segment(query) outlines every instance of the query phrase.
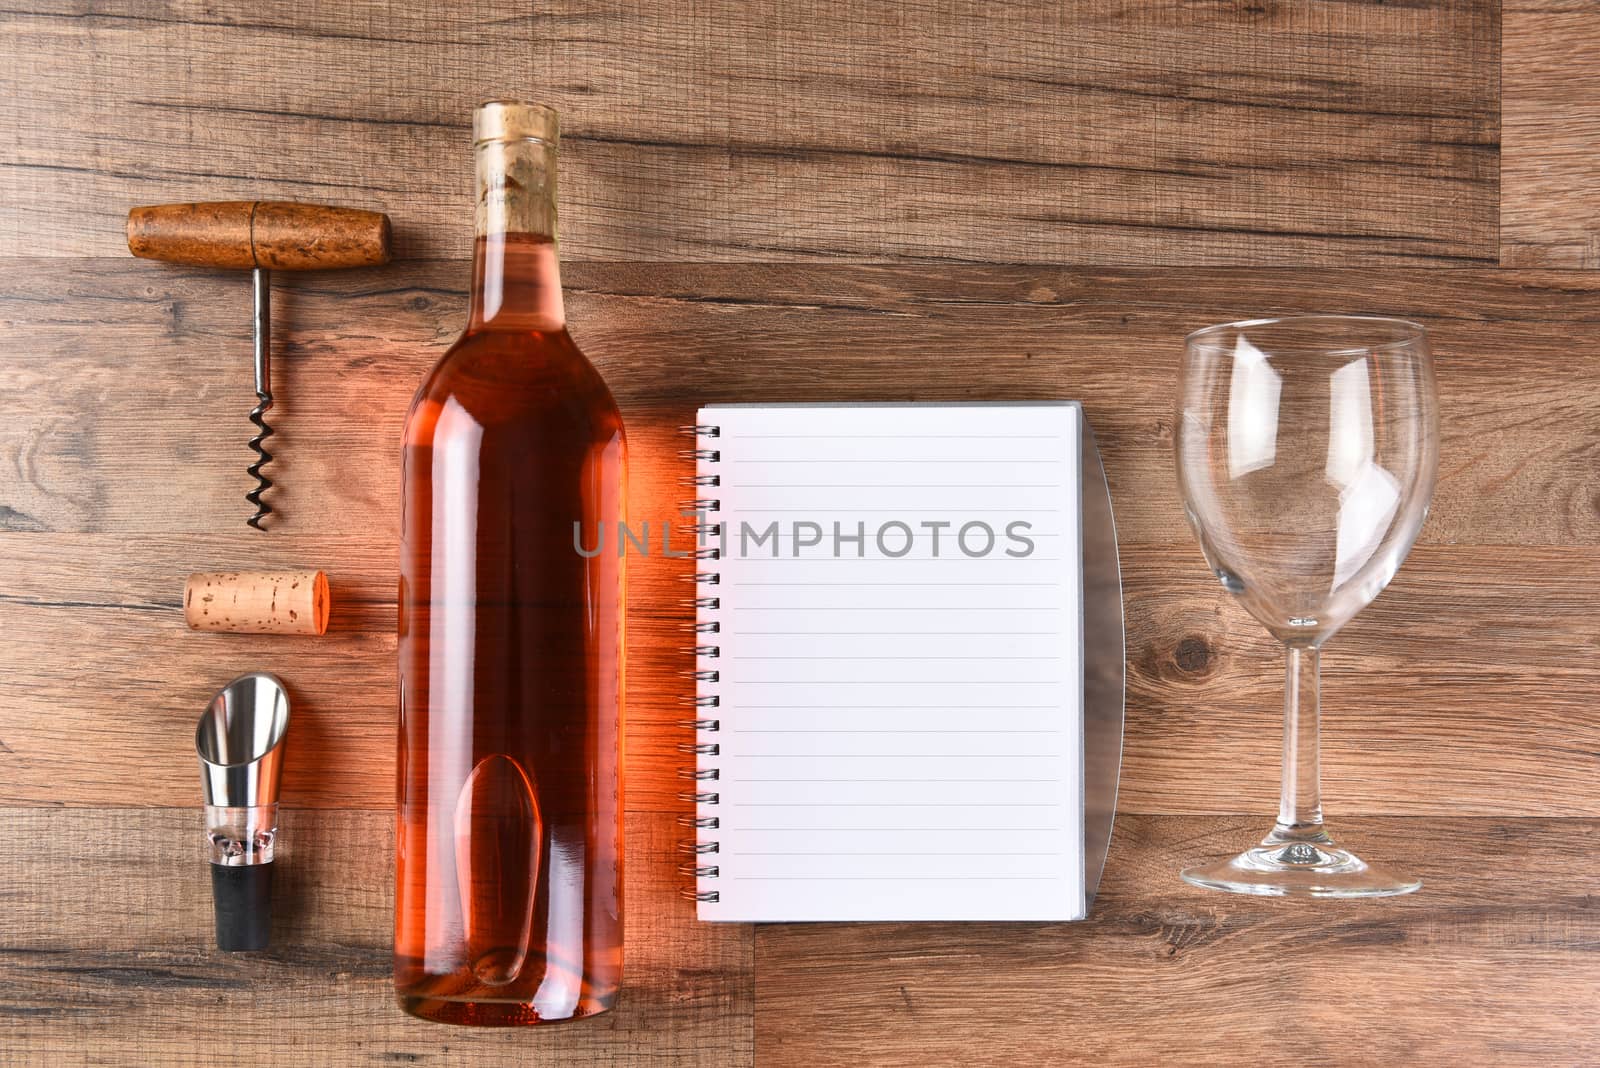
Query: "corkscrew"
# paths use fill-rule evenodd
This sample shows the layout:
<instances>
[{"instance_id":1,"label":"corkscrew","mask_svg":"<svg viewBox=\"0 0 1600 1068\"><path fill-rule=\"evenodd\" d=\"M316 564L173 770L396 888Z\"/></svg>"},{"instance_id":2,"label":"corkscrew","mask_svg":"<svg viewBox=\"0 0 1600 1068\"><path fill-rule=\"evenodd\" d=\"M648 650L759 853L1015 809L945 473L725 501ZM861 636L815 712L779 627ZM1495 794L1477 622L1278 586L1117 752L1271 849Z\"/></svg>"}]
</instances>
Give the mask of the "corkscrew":
<instances>
[{"instance_id":1,"label":"corkscrew","mask_svg":"<svg viewBox=\"0 0 1600 1068\"><path fill-rule=\"evenodd\" d=\"M147 206L130 209L127 222L128 247L135 256L189 265L252 270L253 289L253 350L256 405L247 416L258 432L247 443L257 457L245 470L257 483L244 498L257 509L245 522L258 530L273 508L262 496L275 484L261 469L274 458L263 443L275 432L264 418L275 402L271 387L270 270L306 271L386 264L391 259L391 223L385 214L355 209L284 202L246 201Z\"/></svg>"},{"instance_id":2,"label":"corkscrew","mask_svg":"<svg viewBox=\"0 0 1600 1068\"><path fill-rule=\"evenodd\" d=\"M249 413L248 418L258 429L258 433L249 440L248 445L257 455L256 461L247 467L247 473L256 479L257 486L245 495L247 501L258 509L246 523L261 531L263 518L272 511L272 506L262 500L262 494L274 484L262 472L263 466L274 458L262 443L275 432L266 421L265 414L273 404L270 375L270 276L266 269L257 267L252 270L253 296L252 326L253 340L254 384L258 403Z\"/></svg>"}]
</instances>

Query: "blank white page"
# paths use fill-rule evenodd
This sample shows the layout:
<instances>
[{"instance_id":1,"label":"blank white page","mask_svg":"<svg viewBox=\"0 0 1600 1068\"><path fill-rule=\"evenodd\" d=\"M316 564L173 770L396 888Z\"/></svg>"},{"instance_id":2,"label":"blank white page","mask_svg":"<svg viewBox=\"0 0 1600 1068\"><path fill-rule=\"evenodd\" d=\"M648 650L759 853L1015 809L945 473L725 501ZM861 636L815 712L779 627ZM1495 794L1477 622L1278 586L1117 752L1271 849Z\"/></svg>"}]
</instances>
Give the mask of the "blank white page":
<instances>
[{"instance_id":1,"label":"blank white page","mask_svg":"<svg viewBox=\"0 0 1600 1068\"><path fill-rule=\"evenodd\" d=\"M699 854L700 919L731 921L930 920L1066 920L1084 916L1079 408L1070 402L1029 404L713 406L700 409L699 424L721 428L701 441L701 497L717 500L722 558L696 565L719 580L700 589L701 644L699 694L718 703L697 713L719 727L697 737L717 748L698 757L702 790L700 842L717 851Z\"/></svg>"}]
</instances>

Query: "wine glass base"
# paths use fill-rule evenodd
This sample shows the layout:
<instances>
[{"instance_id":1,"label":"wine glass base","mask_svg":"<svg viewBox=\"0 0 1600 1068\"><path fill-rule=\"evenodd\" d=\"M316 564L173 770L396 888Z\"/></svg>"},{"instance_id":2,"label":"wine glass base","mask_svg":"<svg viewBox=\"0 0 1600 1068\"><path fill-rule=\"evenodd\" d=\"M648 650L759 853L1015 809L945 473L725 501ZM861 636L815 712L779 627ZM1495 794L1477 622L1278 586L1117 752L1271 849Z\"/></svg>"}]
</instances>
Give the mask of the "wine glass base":
<instances>
[{"instance_id":1,"label":"wine glass base","mask_svg":"<svg viewBox=\"0 0 1600 1068\"><path fill-rule=\"evenodd\" d=\"M1334 898L1388 897L1416 892L1421 886L1421 880L1394 874L1366 863L1352 852L1336 844L1325 831L1297 832L1276 828L1261 844L1231 858L1182 870L1181 877L1190 884L1206 888L1253 895Z\"/></svg>"}]
</instances>

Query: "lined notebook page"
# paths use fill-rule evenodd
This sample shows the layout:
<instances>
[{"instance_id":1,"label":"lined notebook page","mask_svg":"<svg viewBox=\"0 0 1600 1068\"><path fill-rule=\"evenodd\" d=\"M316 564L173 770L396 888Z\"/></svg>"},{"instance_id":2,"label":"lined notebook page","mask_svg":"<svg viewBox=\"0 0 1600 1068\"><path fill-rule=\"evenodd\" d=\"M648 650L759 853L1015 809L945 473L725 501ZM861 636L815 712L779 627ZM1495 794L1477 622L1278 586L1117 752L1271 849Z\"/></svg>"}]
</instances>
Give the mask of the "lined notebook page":
<instances>
[{"instance_id":1,"label":"lined notebook page","mask_svg":"<svg viewBox=\"0 0 1600 1068\"><path fill-rule=\"evenodd\" d=\"M700 410L699 423L721 428L697 470L721 483L698 493L719 500L723 558L699 566L721 575L697 617L719 630L696 638L720 651L696 662L718 678L698 683L700 695L718 697L718 732L699 736L720 750L697 759L719 778L695 784L718 798L697 808L719 826L698 832L719 851L695 858L717 870L696 884L719 899L698 904L701 919L737 921L856 920L1049 920L1084 916L1079 511L1079 408L1069 404L711 407Z\"/></svg>"}]
</instances>

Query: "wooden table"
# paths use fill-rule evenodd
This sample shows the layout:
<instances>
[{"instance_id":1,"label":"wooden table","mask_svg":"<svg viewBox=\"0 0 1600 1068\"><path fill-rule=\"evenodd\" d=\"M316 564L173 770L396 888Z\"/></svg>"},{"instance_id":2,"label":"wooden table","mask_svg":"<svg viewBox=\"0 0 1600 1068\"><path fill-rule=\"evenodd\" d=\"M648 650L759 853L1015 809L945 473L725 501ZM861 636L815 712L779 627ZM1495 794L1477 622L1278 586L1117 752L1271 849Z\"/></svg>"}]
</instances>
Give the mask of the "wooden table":
<instances>
[{"instance_id":1,"label":"wooden table","mask_svg":"<svg viewBox=\"0 0 1600 1068\"><path fill-rule=\"evenodd\" d=\"M1600 853L1600 478L1600 74L1600 3L1148 3L606 2L366 3L17 0L0 21L0 672L0 1062L51 1065L644 1063L1573 1064L1600 1062ZM672 779L680 583L667 560L632 567L627 993L617 1012L584 1024L520 1033L441 1028L400 1015L389 996L396 468L399 427L412 390L462 323L470 226L468 120L476 101L519 94L561 107L565 276L574 331L622 401L636 459L634 514L665 514L674 498L676 428L707 400L1081 398L1096 428L1115 495L1127 587L1129 726L1117 838L1091 921L1059 925L700 926L674 892ZM1180 335L1210 321L1305 308L1417 317L1435 333L1443 404L1443 464L1433 515L1396 583L1331 646L1325 661L1325 798L1334 821L1369 854L1422 874L1422 894L1385 903L1289 904L1191 891L1175 871L1263 829L1275 793L1279 667L1267 636L1210 581L1182 520L1171 473L1173 378ZM132 204L256 196L347 203L391 212L402 256L391 268L279 280L274 531L246 530L249 287L245 277L132 261L121 218ZM281 672L297 697L276 944L259 957L213 951L190 732L210 691L250 667ZM188 570L295 564L326 567L335 585L333 630L322 640L191 635L177 601Z\"/></svg>"}]
</instances>

